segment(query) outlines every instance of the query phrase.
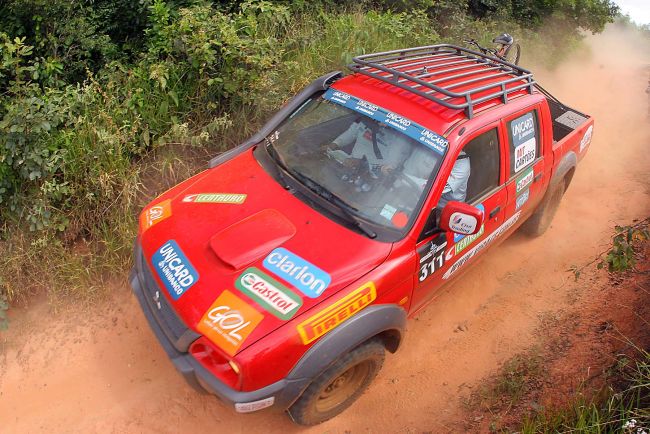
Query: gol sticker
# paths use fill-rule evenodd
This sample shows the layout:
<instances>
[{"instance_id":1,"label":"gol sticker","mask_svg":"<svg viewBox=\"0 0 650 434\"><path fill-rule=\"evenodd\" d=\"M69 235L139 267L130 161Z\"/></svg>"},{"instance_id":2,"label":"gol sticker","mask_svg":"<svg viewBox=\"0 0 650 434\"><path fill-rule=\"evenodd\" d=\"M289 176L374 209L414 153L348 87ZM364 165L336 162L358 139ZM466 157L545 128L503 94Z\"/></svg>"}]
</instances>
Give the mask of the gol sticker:
<instances>
[{"instance_id":1,"label":"gol sticker","mask_svg":"<svg viewBox=\"0 0 650 434\"><path fill-rule=\"evenodd\" d=\"M234 204L240 204L244 203L245 199L247 198L247 194L223 193L202 193L200 194L193 194L185 196L182 201L188 203L211 203Z\"/></svg>"},{"instance_id":2,"label":"gol sticker","mask_svg":"<svg viewBox=\"0 0 650 434\"><path fill-rule=\"evenodd\" d=\"M196 327L201 332L209 339L233 357L242 344L250 334L262 320L264 316L252 307L232 293L225 289L206 312Z\"/></svg>"},{"instance_id":3,"label":"gol sticker","mask_svg":"<svg viewBox=\"0 0 650 434\"><path fill-rule=\"evenodd\" d=\"M172 215L171 206L171 200L168 199L157 204L152 206L141 213L140 218L140 227L142 232L143 232L159 222L171 216Z\"/></svg>"},{"instance_id":4,"label":"gol sticker","mask_svg":"<svg viewBox=\"0 0 650 434\"><path fill-rule=\"evenodd\" d=\"M302 340L303 344L307 345L335 328L347 319L351 317L372 303L376 298L376 289L373 282L368 282L335 303L296 326Z\"/></svg>"}]
</instances>

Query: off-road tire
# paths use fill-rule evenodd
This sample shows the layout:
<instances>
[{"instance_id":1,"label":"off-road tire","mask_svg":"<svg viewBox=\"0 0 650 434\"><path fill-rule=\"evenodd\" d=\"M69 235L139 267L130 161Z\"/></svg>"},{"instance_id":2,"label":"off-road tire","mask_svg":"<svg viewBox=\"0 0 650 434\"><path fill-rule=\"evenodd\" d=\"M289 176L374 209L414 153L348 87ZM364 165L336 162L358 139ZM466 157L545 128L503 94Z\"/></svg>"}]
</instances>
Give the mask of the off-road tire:
<instances>
[{"instance_id":1,"label":"off-road tire","mask_svg":"<svg viewBox=\"0 0 650 434\"><path fill-rule=\"evenodd\" d=\"M514 43L507 48L504 53L504 57L506 61L515 65L518 65L520 59L521 49L519 44L518 43Z\"/></svg>"},{"instance_id":2,"label":"off-road tire","mask_svg":"<svg viewBox=\"0 0 650 434\"><path fill-rule=\"evenodd\" d=\"M341 413L359 398L376 376L382 367L385 355L385 347L379 339L371 339L350 352L341 356L335 363L317 377L305 390L300 397L287 411L292 420L301 425L315 425L323 422Z\"/></svg>"},{"instance_id":3,"label":"off-road tire","mask_svg":"<svg viewBox=\"0 0 650 434\"><path fill-rule=\"evenodd\" d=\"M542 200L535 211L521 227L522 232L533 237L540 236L549 228L553 218L559 206L562 197L565 191L565 180L562 180L547 193Z\"/></svg>"}]
</instances>

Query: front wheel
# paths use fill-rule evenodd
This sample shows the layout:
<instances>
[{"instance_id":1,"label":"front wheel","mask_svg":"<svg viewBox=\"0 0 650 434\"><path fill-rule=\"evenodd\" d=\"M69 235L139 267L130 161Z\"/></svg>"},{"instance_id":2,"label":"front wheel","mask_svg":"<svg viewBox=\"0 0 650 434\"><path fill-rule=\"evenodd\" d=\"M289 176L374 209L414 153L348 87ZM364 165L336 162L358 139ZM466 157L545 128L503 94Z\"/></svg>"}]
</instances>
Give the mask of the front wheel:
<instances>
[{"instance_id":1,"label":"front wheel","mask_svg":"<svg viewBox=\"0 0 650 434\"><path fill-rule=\"evenodd\" d=\"M519 45L520 44L516 43L507 47L503 56L506 61L517 66L520 59L521 50Z\"/></svg>"},{"instance_id":2,"label":"front wheel","mask_svg":"<svg viewBox=\"0 0 650 434\"><path fill-rule=\"evenodd\" d=\"M383 364L385 353L385 349L381 341L374 339L363 344L340 358L329 368L317 377L307 388L300 397L288 410L289 414L293 421L301 425L313 425L321 423L339 414L356 401L378 374Z\"/></svg>"}]
</instances>

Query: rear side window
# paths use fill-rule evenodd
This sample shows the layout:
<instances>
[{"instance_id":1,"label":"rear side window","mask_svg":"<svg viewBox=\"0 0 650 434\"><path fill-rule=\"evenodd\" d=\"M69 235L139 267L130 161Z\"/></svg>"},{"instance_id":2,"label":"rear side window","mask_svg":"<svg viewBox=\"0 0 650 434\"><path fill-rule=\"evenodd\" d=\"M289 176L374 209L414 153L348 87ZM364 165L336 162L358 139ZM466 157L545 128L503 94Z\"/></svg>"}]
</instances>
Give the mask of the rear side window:
<instances>
[{"instance_id":1,"label":"rear side window","mask_svg":"<svg viewBox=\"0 0 650 434\"><path fill-rule=\"evenodd\" d=\"M507 127L510 145L509 147L510 159L510 176L514 176L533 163L540 155L540 146L537 110L533 110L507 122Z\"/></svg>"}]
</instances>

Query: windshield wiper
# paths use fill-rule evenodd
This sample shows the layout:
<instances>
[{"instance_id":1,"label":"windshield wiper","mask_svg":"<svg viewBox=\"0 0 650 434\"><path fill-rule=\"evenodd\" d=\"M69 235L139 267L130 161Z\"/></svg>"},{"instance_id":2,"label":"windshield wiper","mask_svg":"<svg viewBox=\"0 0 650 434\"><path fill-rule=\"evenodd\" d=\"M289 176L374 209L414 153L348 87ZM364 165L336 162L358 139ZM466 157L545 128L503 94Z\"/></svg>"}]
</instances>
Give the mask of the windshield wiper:
<instances>
[{"instance_id":1,"label":"windshield wiper","mask_svg":"<svg viewBox=\"0 0 650 434\"><path fill-rule=\"evenodd\" d=\"M301 173L288 167L281 156L268 138L265 138L266 148L279 169L278 172L281 179L286 188L289 189L290 187L286 180L283 171L290 174L308 188L335 205L341 212L348 222L360 230L371 239L375 239L377 235L372 229L368 228L362 220L353 213L359 210L350 205L334 193L308 176Z\"/></svg>"},{"instance_id":2,"label":"windshield wiper","mask_svg":"<svg viewBox=\"0 0 650 434\"><path fill-rule=\"evenodd\" d=\"M354 213L358 211L358 209L352 206L326 187L320 184L308 176L294 170L289 172L311 190L332 203L340 210L347 221L360 230L371 239L376 238L377 234L365 224L365 222Z\"/></svg>"},{"instance_id":3,"label":"windshield wiper","mask_svg":"<svg viewBox=\"0 0 650 434\"><path fill-rule=\"evenodd\" d=\"M285 189L290 190L291 188L283 172L291 173L292 172L287 166L283 159L272 144L269 139L265 137L266 149L278 168L277 172L280 179Z\"/></svg>"}]
</instances>

